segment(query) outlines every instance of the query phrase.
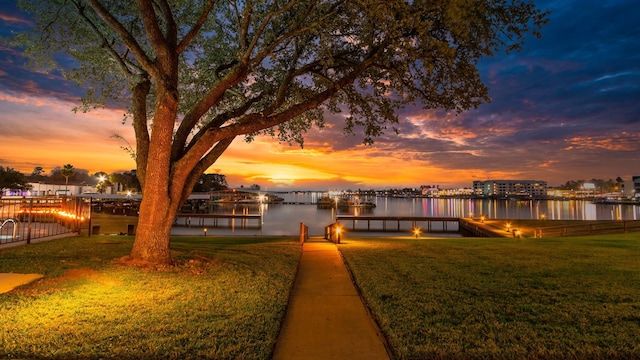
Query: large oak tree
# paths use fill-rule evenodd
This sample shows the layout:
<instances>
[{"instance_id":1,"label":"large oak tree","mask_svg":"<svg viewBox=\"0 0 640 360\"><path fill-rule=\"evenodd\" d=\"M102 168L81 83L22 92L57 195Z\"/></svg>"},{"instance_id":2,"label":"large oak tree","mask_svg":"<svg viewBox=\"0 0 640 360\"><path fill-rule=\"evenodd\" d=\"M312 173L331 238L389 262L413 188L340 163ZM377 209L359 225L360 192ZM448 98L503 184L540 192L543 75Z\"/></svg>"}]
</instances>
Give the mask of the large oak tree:
<instances>
[{"instance_id":1,"label":"large oak tree","mask_svg":"<svg viewBox=\"0 0 640 360\"><path fill-rule=\"evenodd\" d=\"M32 31L18 35L15 43L24 45L35 66L61 68L67 77L89 89L79 110L126 99L135 133L137 173L143 193L137 232L130 259L155 263L170 263L169 235L173 217L202 173L210 167L238 136L249 138L267 132L284 141L302 143L303 133L313 125L323 126L323 112L345 112L345 132L362 131L365 144L369 143L387 127L396 123L395 109L414 102L427 108L441 108L462 111L488 101L487 90L478 73L477 60L498 51L519 49L527 34L537 34L547 15L529 2L521 0L73 0L21 0L21 7L35 15L36 22Z\"/></svg>"}]
</instances>

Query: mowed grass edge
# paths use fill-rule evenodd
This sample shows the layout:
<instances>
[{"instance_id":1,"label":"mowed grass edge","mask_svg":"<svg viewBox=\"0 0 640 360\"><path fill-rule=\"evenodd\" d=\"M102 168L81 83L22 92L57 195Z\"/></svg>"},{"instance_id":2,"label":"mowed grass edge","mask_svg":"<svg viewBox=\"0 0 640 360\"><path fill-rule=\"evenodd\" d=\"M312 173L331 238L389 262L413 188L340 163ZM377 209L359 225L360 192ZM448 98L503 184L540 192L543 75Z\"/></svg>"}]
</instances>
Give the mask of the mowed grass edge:
<instances>
[{"instance_id":1,"label":"mowed grass edge","mask_svg":"<svg viewBox=\"0 0 640 360\"><path fill-rule=\"evenodd\" d=\"M45 278L0 296L0 358L85 359L269 359L285 312L301 251L299 243L291 238L248 238L178 237L172 239L172 252L176 265L153 269L124 266L115 260L129 253L134 238L123 236L93 236L68 238L16 248L0 250L0 272L41 273Z\"/></svg>"},{"instance_id":2,"label":"mowed grass edge","mask_svg":"<svg viewBox=\"0 0 640 360\"><path fill-rule=\"evenodd\" d=\"M345 238L339 247L362 293L388 340L395 359L548 359L568 358L585 359L621 359L640 358L640 241L636 233L567 238L521 239L491 239L471 238L449 239L385 239Z\"/></svg>"}]
</instances>

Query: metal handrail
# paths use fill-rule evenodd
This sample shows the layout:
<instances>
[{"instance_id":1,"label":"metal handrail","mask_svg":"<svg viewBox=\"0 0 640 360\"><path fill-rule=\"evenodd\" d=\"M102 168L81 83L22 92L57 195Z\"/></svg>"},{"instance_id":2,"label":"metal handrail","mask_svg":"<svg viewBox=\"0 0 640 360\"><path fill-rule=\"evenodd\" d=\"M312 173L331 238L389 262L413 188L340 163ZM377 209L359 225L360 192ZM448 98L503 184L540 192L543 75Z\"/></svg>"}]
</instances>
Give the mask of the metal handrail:
<instances>
[{"instance_id":1,"label":"metal handrail","mask_svg":"<svg viewBox=\"0 0 640 360\"><path fill-rule=\"evenodd\" d=\"M7 223L11 222L13 226L13 233L12 240L15 240L17 236L17 233L19 222L18 220L11 218L9 218L5 220L4 221L0 226L0 231L2 231L2 230Z\"/></svg>"}]
</instances>

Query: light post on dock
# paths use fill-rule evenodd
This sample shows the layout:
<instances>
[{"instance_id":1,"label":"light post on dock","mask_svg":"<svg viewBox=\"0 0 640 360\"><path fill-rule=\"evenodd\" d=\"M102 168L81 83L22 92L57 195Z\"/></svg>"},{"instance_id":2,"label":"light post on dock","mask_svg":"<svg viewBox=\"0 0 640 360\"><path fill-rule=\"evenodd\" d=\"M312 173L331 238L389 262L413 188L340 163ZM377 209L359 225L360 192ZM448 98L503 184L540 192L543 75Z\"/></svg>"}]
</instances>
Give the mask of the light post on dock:
<instances>
[{"instance_id":1,"label":"light post on dock","mask_svg":"<svg viewBox=\"0 0 640 360\"><path fill-rule=\"evenodd\" d=\"M259 207L260 223L263 224L263 216L264 210L263 208L265 199L265 195L261 194L258 196L259 202Z\"/></svg>"}]
</instances>

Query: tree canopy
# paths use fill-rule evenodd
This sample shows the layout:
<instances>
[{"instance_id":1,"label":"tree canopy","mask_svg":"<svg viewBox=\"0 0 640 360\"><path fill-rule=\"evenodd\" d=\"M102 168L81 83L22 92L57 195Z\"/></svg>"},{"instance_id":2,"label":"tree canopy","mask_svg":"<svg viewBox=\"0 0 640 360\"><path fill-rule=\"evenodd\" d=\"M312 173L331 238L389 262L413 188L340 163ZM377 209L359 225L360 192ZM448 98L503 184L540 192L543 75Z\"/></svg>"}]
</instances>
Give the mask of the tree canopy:
<instances>
[{"instance_id":1,"label":"tree canopy","mask_svg":"<svg viewBox=\"0 0 640 360\"><path fill-rule=\"evenodd\" d=\"M28 190L30 186L26 177L24 174L12 168L0 166L0 197L3 195L5 190Z\"/></svg>"},{"instance_id":2,"label":"tree canopy","mask_svg":"<svg viewBox=\"0 0 640 360\"><path fill-rule=\"evenodd\" d=\"M160 226L150 217L170 218L184 201L202 173L213 164L238 135L249 139L261 133L273 134L281 141L302 144L304 132L314 125L323 126L324 112L343 113L345 132L361 132L366 144L398 122L395 111L404 105L416 103L428 109L437 108L463 111L489 100L487 87L482 83L477 67L477 60L503 49L509 51L519 49L528 34L537 35L547 16L532 3L521 0L261 0L21 0L21 6L35 15L36 24L32 31L18 35L16 43L24 45L35 66L64 69L65 75L88 89L79 110L83 111L112 102L129 104L129 116L135 129L137 174L144 191L136 242L148 237L168 237L169 230ZM134 245L134 257L155 257Z\"/></svg>"}]
</instances>

